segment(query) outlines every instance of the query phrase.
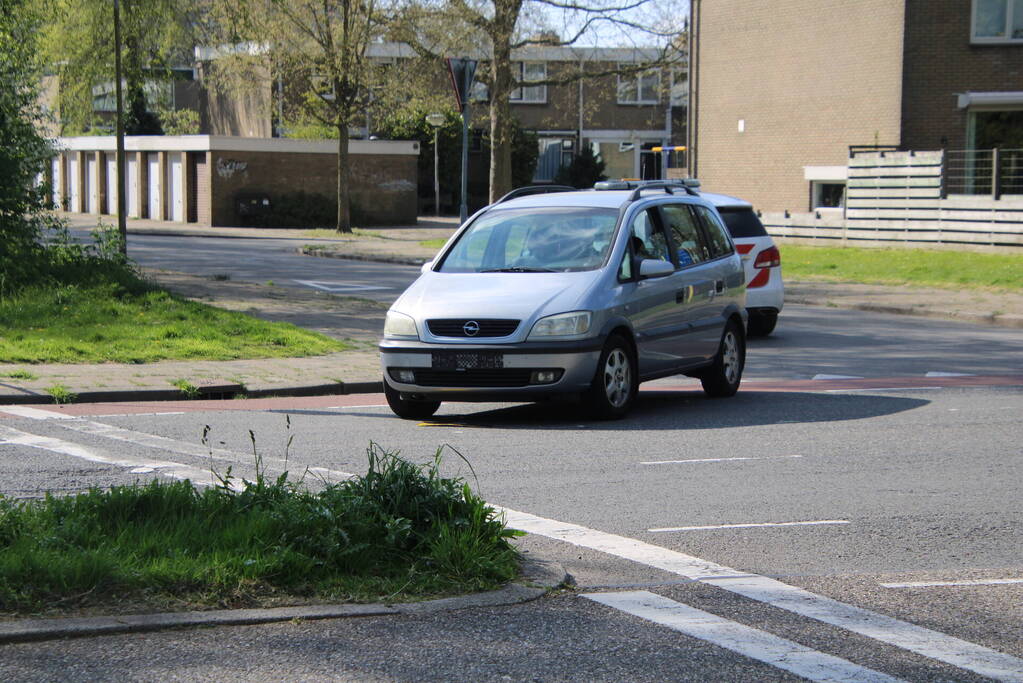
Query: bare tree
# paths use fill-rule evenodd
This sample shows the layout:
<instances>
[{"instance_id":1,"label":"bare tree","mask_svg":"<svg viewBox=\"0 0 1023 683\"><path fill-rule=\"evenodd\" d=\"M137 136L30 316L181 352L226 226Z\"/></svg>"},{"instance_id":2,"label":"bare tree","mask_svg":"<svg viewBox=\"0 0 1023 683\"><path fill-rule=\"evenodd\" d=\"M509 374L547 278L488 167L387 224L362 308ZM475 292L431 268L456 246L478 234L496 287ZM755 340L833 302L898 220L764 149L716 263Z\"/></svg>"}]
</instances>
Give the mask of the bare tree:
<instances>
[{"instance_id":1,"label":"bare tree","mask_svg":"<svg viewBox=\"0 0 1023 683\"><path fill-rule=\"evenodd\" d=\"M412 0L402 10L393 28L395 36L411 45L419 54L437 54L465 51L481 56L484 63L476 78L488 88L490 135L490 198L492 202L511 189L511 95L521 85L559 85L585 78L595 78L616 73L633 73L670 64L678 58L672 43L681 31L681 18L675 23L656 18L641 22L630 18L635 11L656 8L656 0L465 0L443 0L438 4L425 0ZM538 46L561 47L571 46L605 28L604 39L633 43L661 43L658 55L624 69L567 73L553 79L522 82L515 75L513 53L523 48ZM551 22L559 17L564 21L559 30L552 29Z\"/></svg>"},{"instance_id":2,"label":"bare tree","mask_svg":"<svg viewBox=\"0 0 1023 683\"><path fill-rule=\"evenodd\" d=\"M207 24L220 41L234 45L235 49L224 50L215 67L220 79L237 81L269 76L282 85L281 104L285 117L316 120L337 133L337 230L344 233L351 232L349 141L349 129L368 101L373 68L367 56L368 45L380 34L382 17L376 0L211 0Z\"/></svg>"}]
</instances>

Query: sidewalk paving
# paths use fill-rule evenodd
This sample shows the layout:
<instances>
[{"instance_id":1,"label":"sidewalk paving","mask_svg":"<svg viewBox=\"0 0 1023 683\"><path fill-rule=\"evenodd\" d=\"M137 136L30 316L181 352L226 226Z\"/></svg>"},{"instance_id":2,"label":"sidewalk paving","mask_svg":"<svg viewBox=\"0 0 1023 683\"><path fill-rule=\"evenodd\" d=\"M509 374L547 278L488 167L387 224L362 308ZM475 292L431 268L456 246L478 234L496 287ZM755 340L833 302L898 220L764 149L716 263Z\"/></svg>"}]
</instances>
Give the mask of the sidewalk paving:
<instances>
[{"instance_id":1,"label":"sidewalk paving","mask_svg":"<svg viewBox=\"0 0 1023 683\"><path fill-rule=\"evenodd\" d=\"M316 395L373 392L381 391L379 362L376 344L382 329L385 306L368 300L252 283L219 282L180 273L147 270L148 275L167 288L188 297L276 321L285 321L351 342L352 350L317 357L223 361L167 361L142 365L109 363L94 365L47 364L41 365L0 363L0 404L54 402L46 389L59 384L76 395L79 402L183 399L183 395L172 383L183 379L199 388L204 397ZM991 324L1023 329L1023 295L967 290L946 290L821 282L786 282L786 303L825 306L950 319L962 322ZM377 227L346 236L296 229L216 228L134 219L129 222L129 234L162 234L201 237L256 237L295 240L295 249L315 256L418 264L430 260L438 248L421 242L448 238L457 227L457 219L445 217L440 219L424 218L415 226ZM79 228L95 226L96 217L67 214L70 224ZM29 380L10 376L30 372ZM784 311L778 330L784 333Z\"/></svg>"}]
</instances>

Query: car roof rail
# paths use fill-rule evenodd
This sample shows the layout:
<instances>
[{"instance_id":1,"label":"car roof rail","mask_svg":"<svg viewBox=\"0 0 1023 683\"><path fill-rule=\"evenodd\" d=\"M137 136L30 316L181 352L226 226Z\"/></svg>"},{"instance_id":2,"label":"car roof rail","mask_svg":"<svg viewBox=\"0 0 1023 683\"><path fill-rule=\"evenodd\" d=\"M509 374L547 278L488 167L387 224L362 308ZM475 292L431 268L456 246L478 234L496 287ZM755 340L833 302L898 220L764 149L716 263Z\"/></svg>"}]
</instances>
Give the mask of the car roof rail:
<instances>
[{"instance_id":1,"label":"car roof rail","mask_svg":"<svg viewBox=\"0 0 1023 683\"><path fill-rule=\"evenodd\" d=\"M493 204L497 204L520 197L539 194L574 191L578 191L578 188L565 185L532 185L514 189L503 196Z\"/></svg>"},{"instance_id":2,"label":"car roof rail","mask_svg":"<svg viewBox=\"0 0 1023 683\"><path fill-rule=\"evenodd\" d=\"M669 194L674 194L675 189L680 189L693 196L699 196L695 188L682 180L673 180L665 181L648 181L638 184L633 192L630 196L630 201L635 201L639 199L644 190L662 189Z\"/></svg>"}]
</instances>

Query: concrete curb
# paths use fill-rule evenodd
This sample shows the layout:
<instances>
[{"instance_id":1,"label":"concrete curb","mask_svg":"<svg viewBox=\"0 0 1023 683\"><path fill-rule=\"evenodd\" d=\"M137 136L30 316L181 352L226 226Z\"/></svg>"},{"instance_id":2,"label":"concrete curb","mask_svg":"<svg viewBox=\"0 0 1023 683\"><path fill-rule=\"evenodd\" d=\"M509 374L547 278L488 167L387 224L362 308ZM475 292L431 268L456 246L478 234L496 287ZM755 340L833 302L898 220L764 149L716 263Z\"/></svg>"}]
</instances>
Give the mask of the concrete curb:
<instances>
[{"instance_id":1,"label":"concrete curb","mask_svg":"<svg viewBox=\"0 0 1023 683\"><path fill-rule=\"evenodd\" d=\"M387 263L415 266L421 266L431 259L422 257L407 257L377 254L366 252L347 252L343 253L333 252L327 252L303 247L296 250L303 255L324 258L329 258L345 260L354 260Z\"/></svg>"},{"instance_id":2,"label":"concrete curb","mask_svg":"<svg viewBox=\"0 0 1023 683\"><path fill-rule=\"evenodd\" d=\"M297 620L314 620L403 614L408 615L457 610L475 607L492 607L518 604L536 599L572 580L559 564L529 557L523 561L521 576L514 582L496 591L425 601L420 603L315 605L277 608L202 611L97 617L30 619L0 622L0 644L151 631L173 628L204 626L229 626L263 624Z\"/></svg>"},{"instance_id":3,"label":"concrete curb","mask_svg":"<svg viewBox=\"0 0 1023 683\"><path fill-rule=\"evenodd\" d=\"M1023 317L1015 315L976 314L948 311L934 310L913 307L866 303L833 302L827 299L803 296L786 296L785 303L813 306L826 307L832 306L842 309L930 318L941 319L973 324L980 324L1011 328L1023 328Z\"/></svg>"},{"instance_id":4,"label":"concrete curb","mask_svg":"<svg viewBox=\"0 0 1023 683\"><path fill-rule=\"evenodd\" d=\"M326 384L285 386L250 389L238 384L204 386L197 397L190 399L178 390L163 390L129 389L105 391L88 391L77 393L74 403L109 403L159 401L205 400L219 400L230 399L240 395L250 398L322 396L331 395L345 395L383 393L383 385L381 381L341 382ZM0 405L55 405L54 399L48 394L35 392L14 394L0 392Z\"/></svg>"}]
</instances>

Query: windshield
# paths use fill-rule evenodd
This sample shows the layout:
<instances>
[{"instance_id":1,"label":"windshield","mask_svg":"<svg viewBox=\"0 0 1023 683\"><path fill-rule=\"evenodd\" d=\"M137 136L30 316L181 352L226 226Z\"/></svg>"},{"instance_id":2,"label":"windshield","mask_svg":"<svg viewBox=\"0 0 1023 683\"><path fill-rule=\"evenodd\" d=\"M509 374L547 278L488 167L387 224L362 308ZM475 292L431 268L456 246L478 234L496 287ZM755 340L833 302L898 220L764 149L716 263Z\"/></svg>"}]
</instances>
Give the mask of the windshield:
<instances>
[{"instance_id":1,"label":"windshield","mask_svg":"<svg viewBox=\"0 0 1023 683\"><path fill-rule=\"evenodd\" d=\"M451 273L478 272L562 272L592 270L602 266L610 246L618 216L617 210L568 207L491 211L475 221L459 239L444 259L438 270Z\"/></svg>"}]
</instances>

